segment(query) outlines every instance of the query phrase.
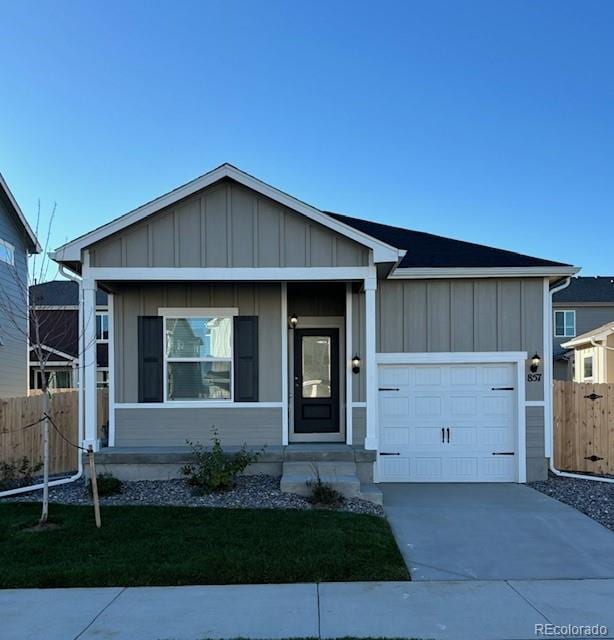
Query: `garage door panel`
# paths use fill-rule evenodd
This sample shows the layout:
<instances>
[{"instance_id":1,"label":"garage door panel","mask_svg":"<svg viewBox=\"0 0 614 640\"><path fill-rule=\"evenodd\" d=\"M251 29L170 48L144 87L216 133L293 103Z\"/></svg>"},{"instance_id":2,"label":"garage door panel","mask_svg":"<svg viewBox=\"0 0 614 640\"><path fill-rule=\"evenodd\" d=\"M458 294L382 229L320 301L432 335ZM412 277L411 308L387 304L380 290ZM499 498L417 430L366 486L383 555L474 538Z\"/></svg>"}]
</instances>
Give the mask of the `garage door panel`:
<instances>
[{"instance_id":1,"label":"garage door panel","mask_svg":"<svg viewBox=\"0 0 614 640\"><path fill-rule=\"evenodd\" d=\"M478 407L479 401L477 395L468 395L464 396L454 395L449 397L449 415L452 420L458 416L475 416L478 412Z\"/></svg>"},{"instance_id":2,"label":"garage door panel","mask_svg":"<svg viewBox=\"0 0 614 640\"><path fill-rule=\"evenodd\" d=\"M441 417L443 414L443 399L439 396L427 396L417 395L414 401L415 411L415 415L420 418L429 416L432 417Z\"/></svg>"},{"instance_id":3,"label":"garage door panel","mask_svg":"<svg viewBox=\"0 0 614 640\"><path fill-rule=\"evenodd\" d=\"M441 479L442 475L442 460L438 457L417 457L412 460L414 471L414 477L413 479L421 481L436 481Z\"/></svg>"},{"instance_id":4,"label":"garage door panel","mask_svg":"<svg viewBox=\"0 0 614 640\"><path fill-rule=\"evenodd\" d=\"M481 396L480 413L483 416L509 416L512 412L514 403L514 399L512 393L506 396Z\"/></svg>"},{"instance_id":5,"label":"garage door panel","mask_svg":"<svg viewBox=\"0 0 614 640\"><path fill-rule=\"evenodd\" d=\"M434 367L427 366L415 370L414 383L416 387L433 386L439 387L442 383L443 374L442 367Z\"/></svg>"},{"instance_id":6,"label":"garage door panel","mask_svg":"<svg viewBox=\"0 0 614 640\"><path fill-rule=\"evenodd\" d=\"M483 384L493 386L512 386L514 382L514 374L513 367L509 365L504 365L500 366L494 365L489 365L481 367L481 375Z\"/></svg>"},{"instance_id":7,"label":"garage door panel","mask_svg":"<svg viewBox=\"0 0 614 640\"><path fill-rule=\"evenodd\" d=\"M439 445L442 440L442 434L440 426L432 427L422 426L418 426L412 430L414 436L411 441L418 447L425 445ZM409 432L409 429L405 430Z\"/></svg>"},{"instance_id":8,"label":"garage door panel","mask_svg":"<svg viewBox=\"0 0 614 640\"><path fill-rule=\"evenodd\" d=\"M380 368L379 378L380 382L380 386L403 386L409 385L409 378L410 372L408 367L398 367L390 366L392 367Z\"/></svg>"},{"instance_id":9,"label":"garage door panel","mask_svg":"<svg viewBox=\"0 0 614 640\"><path fill-rule=\"evenodd\" d=\"M385 427L382 432L383 434L383 443L386 445L400 445L409 444L409 429L406 427L397 428L391 427Z\"/></svg>"},{"instance_id":10,"label":"garage door panel","mask_svg":"<svg viewBox=\"0 0 614 640\"><path fill-rule=\"evenodd\" d=\"M380 470L382 475L389 481L407 481L410 476L410 460L407 458L387 457L380 457Z\"/></svg>"},{"instance_id":11,"label":"garage door panel","mask_svg":"<svg viewBox=\"0 0 614 640\"><path fill-rule=\"evenodd\" d=\"M492 456L489 458L484 458L480 460L480 468L479 470L480 476L489 481L509 481L509 478L513 476L515 472L515 456Z\"/></svg>"},{"instance_id":12,"label":"garage door panel","mask_svg":"<svg viewBox=\"0 0 614 640\"><path fill-rule=\"evenodd\" d=\"M477 431L477 444L490 447L494 450L495 447L500 446L513 447L513 440L511 436L511 428L499 427L486 427Z\"/></svg>"},{"instance_id":13,"label":"garage door panel","mask_svg":"<svg viewBox=\"0 0 614 640\"><path fill-rule=\"evenodd\" d=\"M379 398L381 415L384 420L399 418L405 419L410 413L410 405L409 398L399 394L400 395L389 396L391 395L385 396Z\"/></svg>"},{"instance_id":14,"label":"garage door panel","mask_svg":"<svg viewBox=\"0 0 614 640\"><path fill-rule=\"evenodd\" d=\"M478 477L478 459L474 457L453 457L451 458L444 459L444 471L445 477L449 481L475 481Z\"/></svg>"},{"instance_id":15,"label":"garage door panel","mask_svg":"<svg viewBox=\"0 0 614 640\"><path fill-rule=\"evenodd\" d=\"M478 383L479 375L479 369L474 366L458 366L456 367L452 367L450 371L450 385L454 387L465 386L474 386Z\"/></svg>"}]
</instances>

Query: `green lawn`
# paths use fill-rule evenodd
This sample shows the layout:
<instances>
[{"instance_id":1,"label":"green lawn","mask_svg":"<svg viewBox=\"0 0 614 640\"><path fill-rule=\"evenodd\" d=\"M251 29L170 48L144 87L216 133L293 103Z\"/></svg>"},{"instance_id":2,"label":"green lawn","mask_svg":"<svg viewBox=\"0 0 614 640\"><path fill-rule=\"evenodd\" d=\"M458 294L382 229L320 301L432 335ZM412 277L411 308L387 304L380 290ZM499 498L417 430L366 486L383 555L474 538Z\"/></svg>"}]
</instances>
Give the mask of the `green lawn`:
<instances>
[{"instance_id":1,"label":"green lawn","mask_svg":"<svg viewBox=\"0 0 614 640\"><path fill-rule=\"evenodd\" d=\"M50 505L51 521L62 526L42 533L22 530L35 524L40 513L39 504L0 504L0 587L68 587L303 582L334 581L406 580L408 573L387 522L379 517L328 511L260 510L131 506L102 506L103 529L95 529L92 507Z\"/></svg>"}]
</instances>

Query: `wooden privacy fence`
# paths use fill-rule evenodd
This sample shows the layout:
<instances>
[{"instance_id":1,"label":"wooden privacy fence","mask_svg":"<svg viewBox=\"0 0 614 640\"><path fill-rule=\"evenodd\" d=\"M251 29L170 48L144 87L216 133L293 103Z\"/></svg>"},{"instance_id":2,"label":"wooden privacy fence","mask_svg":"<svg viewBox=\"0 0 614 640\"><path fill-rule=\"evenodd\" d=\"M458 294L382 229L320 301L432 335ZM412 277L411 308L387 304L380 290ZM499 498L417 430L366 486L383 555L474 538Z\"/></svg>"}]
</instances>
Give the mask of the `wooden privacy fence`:
<instances>
[{"instance_id":1,"label":"wooden privacy fence","mask_svg":"<svg viewBox=\"0 0 614 640\"><path fill-rule=\"evenodd\" d=\"M43 394L38 394L25 397L0 399L0 462L17 461L25 456L33 463L42 461L43 445L43 423L38 421L43 417ZM50 399L50 415L57 429L50 425L49 433L50 473L55 474L76 470L79 451L72 443L78 444L78 392L73 390L52 393ZM107 433L108 419L108 391L101 388L98 392L98 433L101 438Z\"/></svg>"},{"instance_id":2,"label":"wooden privacy fence","mask_svg":"<svg viewBox=\"0 0 614 640\"><path fill-rule=\"evenodd\" d=\"M598 474L614 474L614 384L596 384L554 381L554 455L555 465L559 470L587 472Z\"/></svg>"}]
</instances>

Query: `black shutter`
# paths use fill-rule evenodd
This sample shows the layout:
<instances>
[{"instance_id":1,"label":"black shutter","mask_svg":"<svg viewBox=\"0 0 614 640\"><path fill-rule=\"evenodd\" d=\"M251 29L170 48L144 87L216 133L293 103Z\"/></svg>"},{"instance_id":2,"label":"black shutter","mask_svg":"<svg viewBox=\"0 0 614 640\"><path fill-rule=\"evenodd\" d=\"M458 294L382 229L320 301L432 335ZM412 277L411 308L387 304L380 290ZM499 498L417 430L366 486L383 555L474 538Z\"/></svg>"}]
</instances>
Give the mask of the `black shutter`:
<instances>
[{"instance_id":1,"label":"black shutter","mask_svg":"<svg viewBox=\"0 0 614 640\"><path fill-rule=\"evenodd\" d=\"M235 316L234 321L234 402L258 402L258 316Z\"/></svg>"},{"instance_id":2,"label":"black shutter","mask_svg":"<svg viewBox=\"0 0 614 640\"><path fill-rule=\"evenodd\" d=\"M163 318L159 316L138 316L138 386L139 390L138 401L142 403L157 402L163 402Z\"/></svg>"}]
</instances>

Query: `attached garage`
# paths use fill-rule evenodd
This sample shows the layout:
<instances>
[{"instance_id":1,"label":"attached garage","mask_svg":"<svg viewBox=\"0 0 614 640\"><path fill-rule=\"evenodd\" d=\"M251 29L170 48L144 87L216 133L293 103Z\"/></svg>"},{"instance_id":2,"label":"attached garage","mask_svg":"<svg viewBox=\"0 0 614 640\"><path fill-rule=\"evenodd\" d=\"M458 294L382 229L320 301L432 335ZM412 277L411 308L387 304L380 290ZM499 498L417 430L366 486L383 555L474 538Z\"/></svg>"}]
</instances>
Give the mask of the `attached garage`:
<instances>
[{"instance_id":1,"label":"attached garage","mask_svg":"<svg viewBox=\"0 0 614 640\"><path fill-rule=\"evenodd\" d=\"M379 442L377 475L380 482L524 482L526 473L524 409L524 364L526 353L426 354L416 362L408 361L410 354L386 354L378 368Z\"/></svg>"}]
</instances>

